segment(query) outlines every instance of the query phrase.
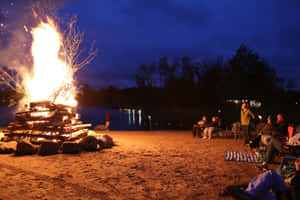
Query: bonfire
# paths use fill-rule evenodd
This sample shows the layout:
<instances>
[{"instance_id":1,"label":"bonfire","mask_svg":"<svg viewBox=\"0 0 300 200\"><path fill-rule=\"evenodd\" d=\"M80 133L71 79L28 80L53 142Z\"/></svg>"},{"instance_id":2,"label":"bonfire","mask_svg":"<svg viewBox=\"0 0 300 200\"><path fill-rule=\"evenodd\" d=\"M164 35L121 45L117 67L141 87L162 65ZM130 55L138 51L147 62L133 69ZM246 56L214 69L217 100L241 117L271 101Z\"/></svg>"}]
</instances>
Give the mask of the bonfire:
<instances>
[{"instance_id":1,"label":"bonfire","mask_svg":"<svg viewBox=\"0 0 300 200\"><path fill-rule=\"evenodd\" d=\"M6 137L12 139L28 137L36 141L49 140L58 141L74 140L86 136L91 124L83 124L79 119L79 114L76 113L77 104L76 97L77 90L74 78L75 72L91 61L95 57L96 52L92 47L88 55L85 59L78 61L80 54L79 47L82 40L82 34L76 29L75 22L72 18L68 30L61 34L51 18L47 17L46 22L42 22L30 31L32 35L33 39L31 50L33 58L33 72L29 75L24 73L14 76L3 68L0 69L0 79L5 85L23 93L25 97L20 101L23 107L22 111L16 113L16 122L11 122L5 134ZM15 78L21 76L21 81Z\"/></svg>"}]
</instances>

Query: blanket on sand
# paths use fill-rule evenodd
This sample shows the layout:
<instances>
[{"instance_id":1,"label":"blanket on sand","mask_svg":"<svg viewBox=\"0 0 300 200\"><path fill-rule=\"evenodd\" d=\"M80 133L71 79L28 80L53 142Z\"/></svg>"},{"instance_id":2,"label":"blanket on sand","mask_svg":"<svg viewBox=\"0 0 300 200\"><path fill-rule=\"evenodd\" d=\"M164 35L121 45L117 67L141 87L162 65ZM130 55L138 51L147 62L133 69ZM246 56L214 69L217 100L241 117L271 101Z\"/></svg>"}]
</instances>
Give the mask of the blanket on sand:
<instances>
[{"instance_id":1,"label":"blanket on sand","mask_svg":"<svg viewBox=\"0 0 300 200\"><path fill-rule=\"evenodd\" d=\"M252 163L257 163L261 162L257 155L252 153L236 152L232 152L226 151L224 156L224 160L231 161L247 162Z\"/></svg>"}]
</instances>

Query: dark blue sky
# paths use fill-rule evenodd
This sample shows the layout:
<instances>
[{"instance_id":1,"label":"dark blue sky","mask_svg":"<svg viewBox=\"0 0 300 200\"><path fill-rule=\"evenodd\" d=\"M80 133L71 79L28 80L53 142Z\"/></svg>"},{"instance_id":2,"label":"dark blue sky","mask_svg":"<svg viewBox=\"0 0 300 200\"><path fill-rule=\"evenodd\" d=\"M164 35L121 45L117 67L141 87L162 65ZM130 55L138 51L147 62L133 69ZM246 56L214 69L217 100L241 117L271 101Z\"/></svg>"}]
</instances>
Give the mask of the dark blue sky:
<instances>
[{"instance_id":1,"label":"dark blue sky","mask_svg":"<svg viewBox=\"0 0 300 200\"><path fill-rule=\"evenodd\" d=\"M283 1L279 0L203 0L199 1L191 0L66 0L62 3L58 3L60 15L78 15L79 28L85 33L85 41L90 42L95 39L99 53L95 60L79 74L79 79L89 83L96 87L106 86L111 84L120 87L135 86L135 73L138 66L144 63L148 65L162 56L168 56L171 63L174 56L190 56L195 59L213 59L221 55L226 59L230 58L242 42L265 58L276 70L278 75L286 79L292 79L300 84L300 13L300 1L296 0ZM22 1L13 1L17 4Z\"/></svg>"}]
</instances>

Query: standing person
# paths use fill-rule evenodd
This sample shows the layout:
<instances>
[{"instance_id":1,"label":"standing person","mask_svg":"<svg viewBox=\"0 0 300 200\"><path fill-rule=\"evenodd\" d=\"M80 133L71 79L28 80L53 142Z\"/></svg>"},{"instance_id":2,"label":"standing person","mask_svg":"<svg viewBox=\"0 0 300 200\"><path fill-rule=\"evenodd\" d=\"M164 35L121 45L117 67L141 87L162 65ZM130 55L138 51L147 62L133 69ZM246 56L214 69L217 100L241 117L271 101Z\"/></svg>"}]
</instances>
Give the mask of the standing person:
<instances>
[{"instance_id":1,"label":"standing person","mask_svg":"<svg viewBox=\"0 0 300 200\"><path fill-rule=\"evenodd\" d=\"M108 112L106 112L105 121L105 126L108 130L110 123L110 113Z\"/></svg>"},{"instance_id":2,"label":"standing person","mask_svg":"<svg viewBox=\"0 0 300 200\"><path fill-rule=\"evenodd\" d=\"M252 121L255 117L254 115L249 108L249 105L245 103L242 103L241 110L241 127L244 134L245 140L245 144L249 144L250 136L249 131L249 127L251 120L252 118Z\"/></svg>"}]
</instances>

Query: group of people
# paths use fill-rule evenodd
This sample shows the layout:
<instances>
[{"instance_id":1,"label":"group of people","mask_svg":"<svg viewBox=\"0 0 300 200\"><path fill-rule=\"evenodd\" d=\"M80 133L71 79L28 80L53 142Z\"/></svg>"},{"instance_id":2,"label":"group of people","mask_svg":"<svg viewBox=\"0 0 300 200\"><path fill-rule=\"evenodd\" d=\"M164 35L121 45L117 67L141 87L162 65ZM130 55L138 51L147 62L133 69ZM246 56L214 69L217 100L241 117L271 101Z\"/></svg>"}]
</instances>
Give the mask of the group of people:
<instances>
[{"instance_id":1,"label":"group of people","mask_svg":"<svg viewBox=\"0 0 300 200\"><path fill-rule=\"evenodd\" d=\"M220 118L216 116L213 116L209 122L206 117L207 116L203 116L202 119L203 120L198 121L197 124L193 126L193 135L195 138L198 134L199 137L201 137L204 139L211 139L212 137L213 132L215 132L219 129L220 125ZM201 133L203 133L203 138L201 135Z\"/></svg>"},{"instance_id":2,"label":"group of people","mask_svg":"<svg viewBox=\"0 0 300 200\"><path fill-rule=\"evenodd\" d=\"M250 109L248 103L242 103L241 107L240 120L241 130L244 136L244 142L246 146L253 147L264 151L259 153L262 154L262 163L261 168L265 169L265 172L252 179L245 190L242 191L255 198L266 199L286 199L286 194L289 190L288 185L298 185L298 190L300 183L300 158L295 161L295 169L293 170L278 173L272 170L268 170L268 163L272 162L276 153L286 151L283 147L284 144L289 144L289 140L287 143L288 133L288 124L283 114L279 113L275 116L277 121L273 122L272 117L268 116L266 124L260 129L256 129L256 134L252 131L250 131L252 122L256 117ZM206 116L203 116L201 121L200 119L197 124L193 126L193 133L194 137L198 135L201 137L201 133L203 133L203 139L211 139L213 134L220 126L220 119L215 116L212 117L210 122L208 122ZM275 191L276 195L269 193L269 192L271 188ZM299 137L296 141L300 141ZM300 136L300 134L296 135Z\"/></svg>"},{"instance_id":3,"label":"group of people","mask_svg":"<svg viewBox=\"0 0 300 200\"><path fill-rule=\"evenodd\" d=\"M265 172L257 176L250 181L247 188L243 191L246 193L255 198L268 199L272 200L281 199L287 199L289 188L288 186L293 186L297 185L299 190L300 180L300 159L296 159L295 164L295 170L292 170L278 173L272 170L268 170L268 163L272 162L275 154L279 152L284 152L283 146L286 142L288 137L288 125L282 113L277 114L275 123L272 122L271 116L268 115L267 122L262 129L258 131L256 135L252 136L249 131L251 120L255 119L255 115L250 111L248 104L243 103L241 107L241 128L244 135L244 139L245 145L251 146L253 142L258 143L253 147L265 147L261 149L265 150L262 157L263 161L261 166L265 171ZM273 194L268 191L273 188Z\"/></svg>"},{"instance_id":4,"label":"group of people","mask_svg":"<svg viewBox=\"0 0 300 200\"><path fill-rule=\"evenodd\" d=\"M283 152L284 150L282 146L287 140L288 136L288 125L282 113L277 114L275 123L272 122L272 117L268 115L267 122L260 131L259 129L256 135L250 135L249 130L250 122L256 117L251 111L246 103L243 103L241 107L241 124L242 130L244 134L245 140L245 145L249 145L253 147L261 147L265 150L263 153L263 160L262 167L266 169L268 168L268 163L272 162L274 155L278 152Z\"/></svg>"}]
</instances>

